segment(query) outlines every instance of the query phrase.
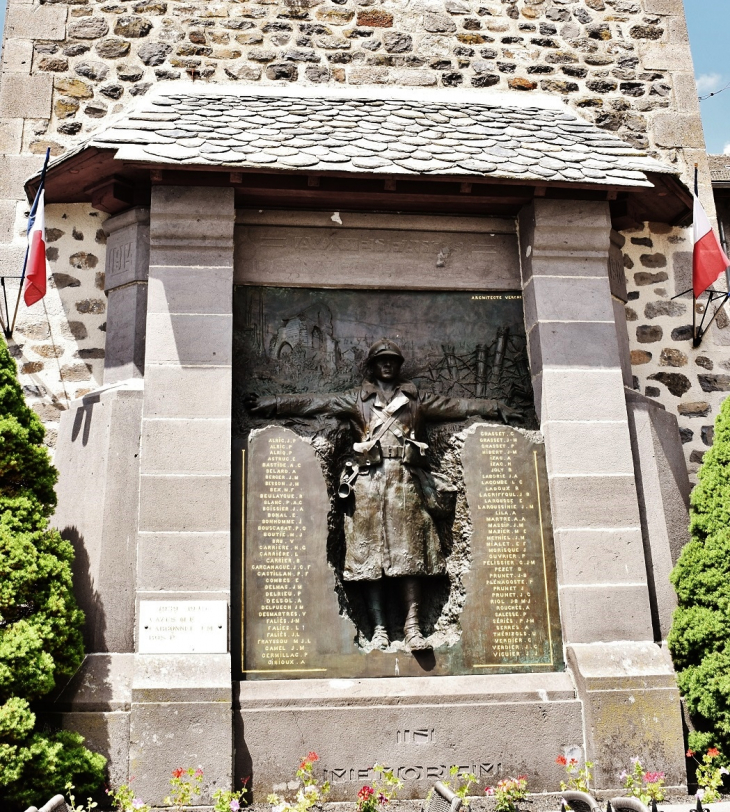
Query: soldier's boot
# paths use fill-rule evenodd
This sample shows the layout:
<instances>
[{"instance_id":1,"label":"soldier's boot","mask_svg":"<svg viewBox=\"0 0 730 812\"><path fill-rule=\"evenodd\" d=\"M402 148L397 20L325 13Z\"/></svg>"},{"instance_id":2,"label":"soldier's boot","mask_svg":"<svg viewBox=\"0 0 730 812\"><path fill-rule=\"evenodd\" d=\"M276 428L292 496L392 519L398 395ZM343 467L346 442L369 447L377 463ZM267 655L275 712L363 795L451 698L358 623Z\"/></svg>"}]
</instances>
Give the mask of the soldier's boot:
<instances>
[{"instance_id":1,"label":"soldier's boot","mask_svg":"<svg viewBox=\"0 0 730 812\"><path fill-rule=\"evenodd\" d=\"M407 649L411 651L424 651L432 649L432 645L424 638L420 626L419 614L420 592L420 582L415 578L405 578L403 582L404 595L407 611L404 627L404 642Z\"/></svg>"},{"instance_id":2,"label":"soldier's boot","mask_svg":"<svg viewBox=\"0 0 730 812\"><path fill-rule=\"evenodd\" d=\"M372 648L380 650L386 650L390 644L390 640L385 622L385 618L382 583L380 580L373 582L369 582L366 588L368 610L374 630L371 640Z\"/></svg>"}]
</instances>

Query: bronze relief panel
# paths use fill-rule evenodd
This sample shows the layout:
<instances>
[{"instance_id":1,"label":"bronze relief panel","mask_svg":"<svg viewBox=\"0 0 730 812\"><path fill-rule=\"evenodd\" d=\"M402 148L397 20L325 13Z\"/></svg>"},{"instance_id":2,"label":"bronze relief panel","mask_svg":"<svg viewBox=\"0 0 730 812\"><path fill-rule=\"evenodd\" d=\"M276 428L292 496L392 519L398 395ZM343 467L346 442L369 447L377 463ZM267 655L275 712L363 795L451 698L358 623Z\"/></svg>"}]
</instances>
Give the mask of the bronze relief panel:
<instances>
[{"instance_id":1,"label":"bronze relief panel","mask_svg":"<svg viewBox=\"0 0 730 812\"><path fill-rule=\"evenodd\" d=\"M245 678L333 677L475 673L562 668L553 553L543 449L536 429L520 294L358 291L238 287L234 299L234 446L245 452L241 562L242 668Z\"/></svg>"}]
</instances>

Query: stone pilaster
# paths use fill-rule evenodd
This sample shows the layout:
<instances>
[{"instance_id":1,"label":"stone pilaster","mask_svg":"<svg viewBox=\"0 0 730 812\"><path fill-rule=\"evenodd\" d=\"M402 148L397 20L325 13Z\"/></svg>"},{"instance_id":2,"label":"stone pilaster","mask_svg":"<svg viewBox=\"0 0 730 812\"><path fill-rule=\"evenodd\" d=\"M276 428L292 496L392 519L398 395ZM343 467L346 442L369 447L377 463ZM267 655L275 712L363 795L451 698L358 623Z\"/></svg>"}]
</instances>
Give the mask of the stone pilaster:
<instances>
[{"instance_id":1,"label":"stone pilaster","mask_svg":"<svg viewBox=\"0 0 730 812\"><path fill-rule=\"evenodd\" d=\"M537 200L520 215L520 235L526 326L538 414L545 439L555 538L563 637L584 708L588 757L596 762L598 786L615 786L615 775L624 765L629 740L631 754L651 754L653 763L662 763L672 782L683 782L682 731L678 696L668 655L655 646L635 474L625 398L622 354L609 281L610 221L608 203ZM613 723L623 719L642 722L634 735L627 730L617 746L617 737L605 735Z\"/></svg>"},{"instance_id":2,"label":"stone pilaster","mask_svg":"<svg viewBox=\"0 0 730 812\"><path fill-rule=\"evenodd\" d=\"M156 187L152 193L150 220L150 258L145 365L145 388L142 428L137 579L139 600L228 600L230 587L230 462L231 360L234 202L231 189ZM203 768L207 800L214 789L231 786L232 742L230 659L229 654L136 654L132 692L130 771L136 775L139 794L157 804L167 793L170 772L179 765Z\"/></svg>"},{"instance_id":3,"label":"stone pilaster","mask_svg":"<svg viewBox=\"0 0 730 812\"><path fill-rule=\"evenodd\" d=\"M108 296L104 378L105 385L125 379L142 377L144 373L145 336L147 297L147 282L149 267L149 209L138 207L111 218L104 223L104 231L107 237L105 272L105 290Z\"/></svg>"}]
</instances>

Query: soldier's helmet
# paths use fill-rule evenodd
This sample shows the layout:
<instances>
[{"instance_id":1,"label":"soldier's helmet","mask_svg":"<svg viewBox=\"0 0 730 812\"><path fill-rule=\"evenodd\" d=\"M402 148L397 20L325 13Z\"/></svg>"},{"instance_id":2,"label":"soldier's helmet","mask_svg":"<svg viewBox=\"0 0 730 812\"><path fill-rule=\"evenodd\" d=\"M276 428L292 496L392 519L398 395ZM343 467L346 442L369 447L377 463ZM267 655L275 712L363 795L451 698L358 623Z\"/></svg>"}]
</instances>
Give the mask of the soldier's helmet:
<instances>
[{"instance_id":1,"label":"soldier's helmet","mask_svg":"<svg viewBox=\"0 0 730 812\"><path fill-rule=\"evenodd\" d=\"M366 365L368 365L377 358L385 356L391 356L396 357L403 363L404 357L398 345L390 339L383 338L375 342L370 348L366 360Z\"/></svg>"}]
</instances>

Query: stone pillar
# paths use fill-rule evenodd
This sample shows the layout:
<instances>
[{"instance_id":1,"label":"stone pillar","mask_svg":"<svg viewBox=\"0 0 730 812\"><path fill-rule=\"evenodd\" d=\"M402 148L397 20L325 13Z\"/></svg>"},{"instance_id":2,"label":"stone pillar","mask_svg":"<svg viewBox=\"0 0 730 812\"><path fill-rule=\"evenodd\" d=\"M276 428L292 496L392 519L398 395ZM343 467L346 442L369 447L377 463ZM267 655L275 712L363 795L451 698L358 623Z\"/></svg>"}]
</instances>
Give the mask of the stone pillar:
<instances>
[{"instance_id":1,"label":"stone pillar","mask_svg":"<svg viewBox=\"0 0 730 812\"><path fill-rule=\"evenodd\" d=\"M152 192L150 223L150 261L141 457L137 573L138 605L141 600L228 600L230 592L230 481L232 306L234 199L232 189L155 187ZM232 777L231 659L228 653L196 654L183 652L162 654L136 653L132 686L130 773L136 775L136 791L150 803L159 804L167 793L171 771L178 766L202 768L205 775L203 804L216 788L230 788ZM135 646L139 653L139 627Z\"/></svg>"},{"instance_id":2,"label":"stone pillar","mask_svg":"<svg viewBox=\"0 0 730 812\"><path fill-rule=\"evenodd\" d=\"M608 203L540 200L523 210L520 216L520 236L526 327L537 408L545 441L554 528L562 624L566 655L584 705L587 757L595 762L598 787L616 786L616 774L626 766L629 755L644 756L667 772L670 783L684 783L684 758L679 700L668 652L654 645L649 593L619 344L608 273L611 227Z\"/></svg>"},{"instance_id":3,"label":"stone pillar","mask_svg":"<svg viewBox=\"0 0 730 812\"><path fill-rule=\"evenodd\" d=\"M108 298L104 374L104 384L112 384L122 380L143 377L144 371L147 283L149 264L149 209L137 207L109 219L103 224L107 237L105 273L105 288Z\"/></svg>"}]
</instances>

